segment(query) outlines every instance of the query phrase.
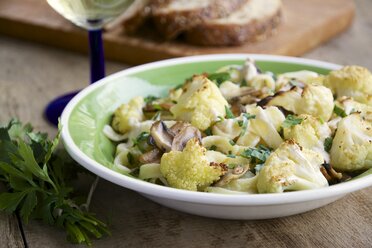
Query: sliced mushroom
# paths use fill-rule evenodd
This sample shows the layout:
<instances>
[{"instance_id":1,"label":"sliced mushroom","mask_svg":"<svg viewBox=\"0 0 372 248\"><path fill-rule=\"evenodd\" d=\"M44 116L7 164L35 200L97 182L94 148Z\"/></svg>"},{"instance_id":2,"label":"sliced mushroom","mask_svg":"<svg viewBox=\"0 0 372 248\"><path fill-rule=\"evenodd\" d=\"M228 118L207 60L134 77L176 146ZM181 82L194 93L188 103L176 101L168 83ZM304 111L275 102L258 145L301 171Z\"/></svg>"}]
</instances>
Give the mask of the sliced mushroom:
<instances>
[{"instance_id":1,"label":"sliced mushroom","mask_svg":"<svg viewBox=\"0 0 372 248\"><path fill-rule=\"evenodd\" d=\"M242 166L237 166L233 169L229 169L227 173L223 176L222 176L220 180L215 183L215 186L220 187L225 185L232 181L232 180L237 179L243 176L249 169L249 165L246 165Z\"/></svg>"},{"instance_id":2,"label":"sliced mushroom","mask_svg":"<svg viewBox=\"0 0 372 248\"><path fill-rule=\"evenodd\" d=\"M169 128L169 130L173 135L174 136L175 136L183 129L188 126L190 126L190 124L185 122L179 121L174 124L174 125Z\"/></svg>"},{"instance_id":3,"label":"sliced mushroom","mask_svg":"<svg viewBox=\"0 0 372 248\"><path fill-rule=\"evenodd\" d=\"M150 130L150 134L155 144L158 148L167 152L169 152L170 151L172 146L173 136L169 131L169 130L163 121L157 121L151 126Z\"/></svg>"},{"instance_id":4,"label":"sliced mushroom","mask_svg":"<svg viewBox=\"0 0 372 248\"><path fill-rule=\"evenodd\" d=\"M320 170L325 178L327 179L327 181L331 184L340 182L343 177L343 174L335 171L330 164L324 163L320 168Z\"/></svg>"},{"instance_id":5,"label":"sliced mushroom","mask_svg":"<svg viewBox=\"0 0 372 248\"><path fill-rule=\"evenodd\" d=\"M154 163L159 163L162 155L162 151L157 148L154 149L139 156L139 161L141 164Z\"/></svg>"},{"instance_id":6,"label":"sliced mushroom","mask_svg":"<svg viewBox=\"0 0 372 248\"><path fill-rule=\"evenodd\" d=\"M239 98L234 98L233 100L232 98L231 104L231 108L230 108L232 112L235 116L240 116L242 112L243 113L246 113L246 109L243 104L242 105Z\"/></svg>"},{"instance_id":7,"label":"sliced mushroom","mask_svg":"<svg viewBox=\"0 0 372 248\"><path fill-rule=\"evenodd\" d=\"M201 134L199 130L197 128L190 125L189 125L185 127L174 137L172 144L171 149L175 151L182 151L186 145L186 144L189 140L193 138L197 138L200 144L201 142Z\"/></svg>"}]
</instances>

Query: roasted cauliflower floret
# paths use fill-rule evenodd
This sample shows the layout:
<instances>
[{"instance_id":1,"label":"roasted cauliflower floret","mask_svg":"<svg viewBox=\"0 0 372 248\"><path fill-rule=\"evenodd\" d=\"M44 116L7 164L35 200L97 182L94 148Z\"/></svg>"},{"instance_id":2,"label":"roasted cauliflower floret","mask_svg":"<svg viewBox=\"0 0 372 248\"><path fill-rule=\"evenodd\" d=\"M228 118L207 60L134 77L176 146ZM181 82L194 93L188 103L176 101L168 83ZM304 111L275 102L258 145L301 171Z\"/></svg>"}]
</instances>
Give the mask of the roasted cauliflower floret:
<instances>
[{"instance_id":1,"label":"roasted cauliflower floret","mask_svg":"<svg viewBox=\"0 0 372 248\"><path fill-rule=\"evenodd\" d=\"M356 101L354 101L352 97L341 97L341 98L337 100L335 104L339 107L343 109L347 115L356 112L360 113L362 118L366 119L368 121L372 122L372 105L370 106L366 104L361 103Z\"/></svg>"},{"instance_id":2,"label":"roasted cauliflower floret","mask_svg":"<svg viewBox=\"0 0 372 248\"><path fill-rule=\"evenodd\" d=\"M305 148L300 147L298 144L291 140L288 140L280 145L278 149L271 153L258 175L257 188L259 193L281 193L285 191L290 191L312 189L324 187L328 186L328 182L321 172L320 167L323 162L323 158L321 154Z\"/></svg>"},{"instance_id":3,"label":"roasted cauliflower floret","mask_svg":"<svg viewBox=\"0 0 372 248\"><path fill-rule=\"evenodd\" d=\"M209 162L205 154L207 150L200 145L196 139L192 139L187 142L186 148L182 151L172 151L163 155L161 159L160 170L170 186L175 188L189 190L193 191L202 190L216 181L223 175L227 168Z\"/></svg>"},{"instance_id":4,"label":"roasted cauliflower floret","mask_svg":"<svg viewBox=\"0 0 372 248\"><path fill-rule=\"evenodd\" d=\"M313 116L322 118L325 121L329 120L333 112L334 104L333 100L333 96L331 90L323 86L317 85L306 85L304 89L299 88L295 87L288 91L278 94L271 99L268 103L268 105L273 106L280 106L287 110L292 112L298 115L303 114L308 114Z\"/></svg>"},{"instance_id":5,"label":"roasted cauliflower floret","mask_svg":"<svg viewBox=\"0 0 372 248\"><path fill-rule=\"evenodd\" d=\"M144 117L142 109L144 106L144 101L143 97L136 97L132 99L126 104L122 104L119 108L118 107L114 113L113 119L111 124L114 130L118 132L123 134L130 130L132 127L136 125L144 119Z\"/></svg>"},{"instance_id":6,"label":"roasted cauliflower floret","mask_svg":"<svg viewBox=\"0 0 372 248\"><path fill-rule=\"evenodd\" d=\"M266 94L273 94L275 91L275 81L271 75L265 74L259 74L254 77L247 83L249 87L252 87L253 89L261 91L263 95Z\"/></svg>"},{"instance_id":7,"label":"roasted cauliflower floret","mask_svg":"<svg viewBox=\"0 0 372 248\"><path fill-rule=\"evenodd\" d=\"M177 104L173 106L170 110L175 117L177 119L189 122L193 125L201 130L206 130L215 120L216 122L218 116L225 116L225 106L229 106L227 102L216 85L204 76L195 76L191 82L187 86L184 90L182 95L180 96Z\"/></svg>"},{"instance_id":8,"label":"roasted cauliflower floret","mask_svg":"<svg viewBox=\"0 0 372 248\"><path fill-rule=\"evenodd\" d=\"M300 70L302 71L289 72L278 75L275 88L277 91L287 89L285 88L289 89L293 86L294 86L291 82L296 81L294 82L299 82L305 84L313 84L318 77L319 79L319 74L315 72L304 70Z\"/></svg>"},{"instance_id":9,"label":"roasted cauliflower floret","mask_svg":"<svg viewBox=\"0 0 372 248\"><path fill-rule=\"evenodd\" d=\"M368 104L372 104L372 76L371 72L367 69L363 67L357 66L346 66L341 69L330 72L328 76L325 78L324 85L330 88L334 94L338 97L347 96L351 96L357 101Z\"/></svg>"},{"instance_id":10,"label":"roasted cauliflower floret","mask_svg":"<svg viewBox=\"0 0 372 248\"><path fill-rule=\"evenodd\" d=\"M362 119L359 113L354 113L342 119L338 124L337 129L330 152L332 166L337 170L348 171L354 171L372 168L372 127L371 122L368 122Z\"/></svg>"},{"instance_id":11,"label":"roasted cauliflower floret","mask_svg":"<svg viewBox=\"0 0 372 248\"><path fill-rule=\"evenodd\" d=\"M292 139L296 142L302 147L316 151L322 154L325 161L329 163L329 154L325 151L324 147L324 143L325 139L331 136L331 131L327 124L328 123L323 123L318 119L310 115L301 115L297 117L303 120L301 123L290 127L283 128L284 138L287 139Z\"/></svg>"}]
</instances>

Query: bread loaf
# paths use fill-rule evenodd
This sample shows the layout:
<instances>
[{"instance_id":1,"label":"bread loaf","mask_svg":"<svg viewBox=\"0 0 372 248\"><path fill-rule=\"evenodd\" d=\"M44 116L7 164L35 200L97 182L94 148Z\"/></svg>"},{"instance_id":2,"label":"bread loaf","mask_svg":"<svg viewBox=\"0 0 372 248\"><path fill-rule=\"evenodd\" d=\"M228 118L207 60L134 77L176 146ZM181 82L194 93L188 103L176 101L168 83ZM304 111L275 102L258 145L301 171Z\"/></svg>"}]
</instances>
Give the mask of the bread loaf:
<instances>
[{"instance_id":1,"label":"bread loaf","mask_svg":"<svg viewBox=\"0 0 372 248\"><path fill-rule=\"evenodd\" d=\"M209 19L188 30L186 36L187 41L194 44L201 45L226 46L233 45L239 45L249 41L261 39L268 35L277 27L281 20L282 4L280 0L251 0L247 2L237 10L225 17L216 19Z\"/></svg>"},{"instance_id":2,"label":"bread loaf","mask_svg":"<svg viewBox=\"0 0 372 248\"><path fill-rule=\"evenodd\" d=\"M227 16L232 12L233 12L250 0L173 0L161 8L156 9L153 13L153 21L159 32L167 39L171 39L176 37L182 32L192 28L195 26L205 22L205 21Z\"/></svg>"}]
</instances>

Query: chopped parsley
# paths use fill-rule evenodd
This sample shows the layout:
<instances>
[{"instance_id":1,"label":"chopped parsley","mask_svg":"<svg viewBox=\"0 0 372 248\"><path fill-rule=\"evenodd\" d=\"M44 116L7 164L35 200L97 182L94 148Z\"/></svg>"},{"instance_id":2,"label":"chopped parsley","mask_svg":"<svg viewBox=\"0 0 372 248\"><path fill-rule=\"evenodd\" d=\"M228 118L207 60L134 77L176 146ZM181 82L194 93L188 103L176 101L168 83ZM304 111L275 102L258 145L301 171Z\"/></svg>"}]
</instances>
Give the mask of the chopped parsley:
<instances>
[{"instance_id":1,"label":"chopped parsley","mask_svg":"<svg viewBox=\"0 0 372 248\"><path fill-rule=\"evenodd\" d=\"M222 73L216 73L210 74L208 75L208 79L212 81L219 86L224 82L230 80L231 77L229 73L225 72L220 72Z\"/></svg>"},{"instance_id":2,"label":"chopped parsley","mask_svg":"<svg viewBox=\"0 0 372 248\"><path fill-rule=\"evenodd\" d=\"M331 137L327 137L324 142L324 148L326 152L329 152L332 146L333 140L333 138Z\"/></svg>"},{"instance_id":3,"label":"chopped parsley","mask_svg":"<svg viewBox=\"0 0 372 248\"><path fill-rule=\"evenodd\" d=\"M129 164L132 165L133 165L135 161L134 157L132 153L128 152L127 155L127 159Z\"/></svg>"},{"instance_id":4,"label":"chopped parsley","mask_svg":"<svg viewBox=\"0 0 372 248\"><path fill-rule=\"evenodd\" d=\"M229 119L231 119L236 118L228 106L225 105L226 118Z\"/></svg>"},{"instance_id":5,"label":"chopped parsley","mask_svg":"<svg viewBox=\"0 0 372 248\"><path fill-rule=\"evenodd\" d=\"M243 115L246 119L247 117L247 120L251 119L255 119L256 117L256 115L253 115L248 113L244 113Z\"/></svg>"},{"instance_id":6,"label":"chopped parsley","mask_svg":"<svg viewBox=\"0 0 372 248\"><path fill-rule=\"evenodd\" d=\"M226 157L232 158L236 158L236 156L232 154L229 154L225 156L228 156Z\"/></svg>"},{"instance_id":7,"label":"chopped parsley","mask_svg":"<svg viewBox=\"0 0 372 248\"><path fill-rule=\"evenodd\" d=\"M336 115L341 117L343 118L347 116L346 112L341 108L336 105L335 104L333 111Z\"/></svg>"},{"instance_id":8,"label":"chopped parsley","mask_svg":"<svg viewBox=\"0 0 372 248\"><path fill-rule=\"evenodd\" d=\"M217 146L213 145L209 148L209 150L216 151L217 150Z\"/></svg>"},{"instance_id":9,"label":"chopped parsley","mask_svg":"<svg viewBox=\"0 0 372 248\"><path fill-rule=\"evenodd\" d=\"M149 104L158 99L160 98L152 95L150 95L146 97L145 96L144 101L145 103Z\"/></svg>"},{"instance_id":10,"label":"chopped parsley","mask_svg":"<svg viewBox=\"0 0 372 248\"><path fill-rule=\"evenodd\" d=\"M259 163L264 163L269 156L271 152L271 150L263 145L260 145L256 148L250 148L243 151L240 155L243 157L247 158L251 158L254 162Z\"/></svg>"},{"instance_id":11,"label":"chopped parsley","mask_svg":"<svg viewBox=\"0 0 372 248\"><path fill-rule=\"evenodd\" d=\"M284 128L288 128L296 125L301 124L301 122L304 120L301 118L296 118L296 117L292 115L288 115L283 123L282 122L282 127Z\"/></svg>"},{"instance_id":12,"label":"chopped parsley","mask_svg":"<svg viewBox=\"0 0 372 248\"><path fill-rule=\"evenodd\" d=\"M212 134L212 128L210 127L208 127L204 132L207 136L211 136Z\"/></svg>"},{"instance_id":13,"label":"chopped parsley","mask_svg":"<svg viewBox=\"0 0 372 248\"><path fill-rule=\"evenodd\" d=\"M148 138L149 138L150 134L149 132L141 132L136 138L133 142L134 143L133 146L137 146L142 142L147 142Z\"/></svg>"},{"instance_id":14,"label":"chopped parsley","mask_svg":"<svg viewBox=\"0 0 372 248\"><path fill-rule=\"evenodd\" d=\"M154 104L152 105L154 109L160 111L164 109L158 104Z\"/></svg>"},{"instance_id":15,"label":"chopped parsley","mask_svg":"<svg viewBox=\"0 0 372 248\"><path fill-rule=\"evenodd\" d=\"M248 113L244 113L242 117L243 117L243 120L239 120L238 123L238 124L242 129L242 130L239 136L241 137L242 136L246 133L247 128L248 124L248 120L251 119L255 119L256 117L256 115L252 115Z\"/></svg>"}]
</instances>

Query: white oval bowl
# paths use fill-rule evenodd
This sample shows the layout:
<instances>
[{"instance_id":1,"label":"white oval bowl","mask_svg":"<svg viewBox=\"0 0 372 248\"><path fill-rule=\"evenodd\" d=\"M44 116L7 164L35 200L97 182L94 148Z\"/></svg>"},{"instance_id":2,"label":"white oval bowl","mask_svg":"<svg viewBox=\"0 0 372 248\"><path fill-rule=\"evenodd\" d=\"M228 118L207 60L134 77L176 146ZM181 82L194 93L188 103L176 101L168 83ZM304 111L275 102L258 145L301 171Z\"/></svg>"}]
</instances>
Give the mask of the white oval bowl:
<instances>
[{"instance_id":1,"label":"white oval bowl","mask_svg":"<svg viewBox=\"0 0 372 248\"><path fill-rule=\"evenodd\" d=\"M350 193L372 185L372 175L324 188L319 189L273 194L235 195L228 195L212 193L196 192L181 190L153 184L123 175L104 166L82 152L74 142L68 130L68 121L73 110L82 99L96 88L134 73L177 64L186 64L203 61L214 61L243 60L250 57L258 61L262 61L284 62L296 64L314 66L331 70L339 69L342 66L334 64L313 60L299 58L280 56L264 55L242 54L225 54L221 55L210 55L196 56L172 59L151 63L127 69L109 76L84 89L69 102L64 111L61 118L63 143L68 153L80 164L93 173L109 181L124 187L138 192L144 196L162 205L185 212L202 216L226 219L262 219L282 217L300 213L315 209L328 204Z\"/></svg>"}]
</instances>

